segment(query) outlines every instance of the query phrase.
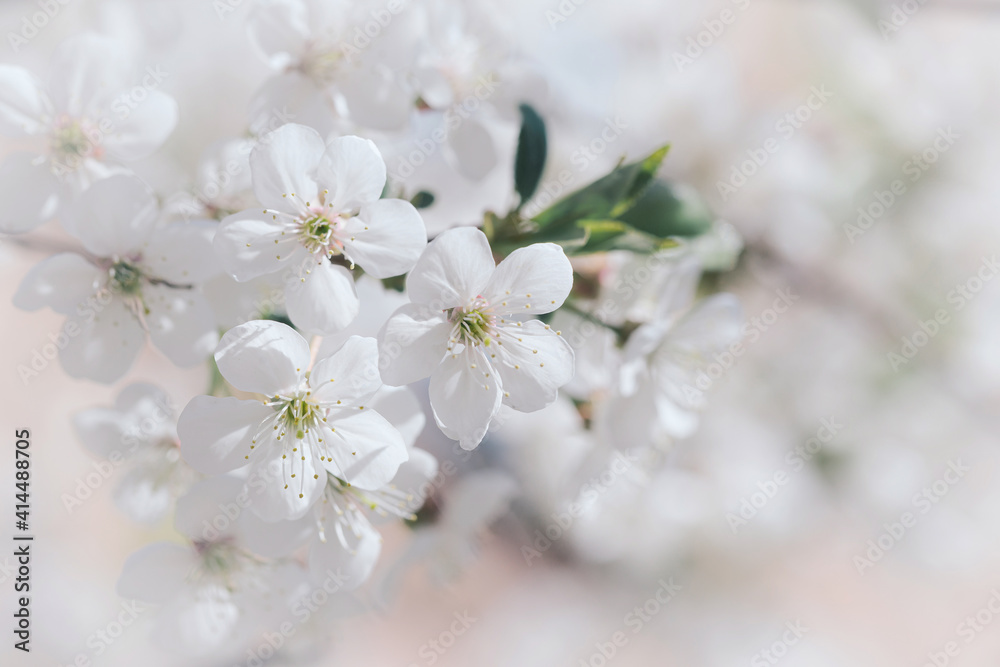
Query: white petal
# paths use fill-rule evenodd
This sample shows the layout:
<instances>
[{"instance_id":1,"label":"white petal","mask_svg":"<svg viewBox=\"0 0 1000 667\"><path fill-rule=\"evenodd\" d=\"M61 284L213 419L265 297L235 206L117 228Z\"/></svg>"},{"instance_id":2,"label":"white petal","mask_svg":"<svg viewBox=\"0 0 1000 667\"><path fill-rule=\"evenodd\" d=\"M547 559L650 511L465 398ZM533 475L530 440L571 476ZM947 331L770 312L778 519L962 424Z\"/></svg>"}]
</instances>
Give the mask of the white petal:
<instances>
[{"instance_id":1,"label":"white petal","mask_svg":"<svg viewBox=\"0 0 1000 667\"><path fill-rule=\"evenodd\" d=\"M268 78L253 95L250 101L248 111L250 133L255 136L261 136L291 121L314 128L324 136L335 130L331 104L326 93L312 78L297 70L287 70Z\"/></svg>"},{"instance_id":2,"label":"white petal","mask_svg":"<svg viewBox=\"0 0 1000 667\"><path fill-rule=\"evenodd\" d=\"M407 86L401 85L400 77L379 62L375 67L361 67L347 73L341 80L339 88L343 95L351 120L364 127L384 131L398 131L405 128L413 109L413 94Z\"/></svg>"},{"instance_id":3,"label":"white petal","mask_svg":"<svg viewBox=\"0 0 1000 667\"><path fill-rule=\"evenodd\" d=\"M743 321L742 308L739 301L734 295L722 293L704 299L686 314L667 335L664 343L674 348L689 351L697 350L707 354L714 354L739 341L742 336L741 328Z\"/></svg>"},{"instance_id":4,"label":"white petal","mask_svg":"<svg viewBox=\"0 0 1000 667\"><path fill-rule=\"evenodd\" d=\"M558 389L572 379L574 371L574 355L571 346L560 336L540 321L534 320L524 323L520 326L510 325L504 326L500 338L502 345L497 345L495 365L501 376L505 403L522 412L529 412L541 409L552 403L558 395Z\"/></svg>"},{"instance_id":5,"label":"white petal","mask_svg":"<svg viewBox=\"0 0 1000 667\"><path fill-rule=\"evenodd\" d=\"M60 354L60 361L63 368L70 376L109 384L121 378L129 369L145 343L146 335L136 316L120 298L113 297L108 300L96 299L89 305L79 310L80 314L69 319L63 329L70 340Z\"/></svg>"},{"instance_id":6,"label":"white petal","mask_svg":"<svg viewBox=\"0 0 1000 667\"><path fill-rule=\"evenodd\" d=\"M357 336L351 336L337 352L316 362L310 374L309 380L313 398L317 403L355 407L366 404L382 386L378 365L378 347L375 339Z\"/></svg>"},{"instance_id":7,"label":"white petal","mask_svg":"<svg viewBox=\"0 0 1000 667\"><path fill-rule=\"evenodd\" d=\"M43 260L34 266L24 278L13 298L14 305L24 310L34 311L47 306L59 313L69 315L76 314L78 307L86 304L87 299L95 295L102 283L104 272L79 255L72 253L61 253Z\"/></svg>"},{"instance_id":8,"label":"white petal","mask_svg":"<svg viewBox=\"0 0 1000 667\"><path fill-rule=\"evenodd\" d=\"M299 333L285 324L273 321L255 320L233 328L223 336L216 351L215 358L220 372L229 383L242 391L259 393L269 397L290 392L298 387L309 367L311 355L308 343Z\"/></svg>"},{"instance_id":9,"label":"white petal","mask_svg":"<svg viewBox=\"0 0 1000 667\"><path fill-rule=\"evenodd\" d=\"M37 134L43 130L41 118L51 112L50 104L46 95L38 81L26 69L6 64L0 64L0 132L9 136L32 135Z\"/></svg>"},{"instance_id":10,"label":"white petal","mask_svg":"<svg viewBox=\"0 0 1000 667\"><path fill-rule=\"evenodd\" d=\"M384 288L381 281L363 273L356 281L355 285L360 304L358 316L347 328L333 335L324 336L318 353L320 358L328 356L341 347L351 335L377 337L379 331L391 315L401 306L409 303L405 295L393 289Z\"/></svg>"},{"instance_id":11,"label":"white petal","mask_svg":"<svg viewBox=\"0 0 1000 667\"><path fill-rule=\"evenodd\" d=\"M401 435L387 420L369 407L357 409L343 417L339 411L330 414L324 433L324 441L328 460L324 463L327 470L355 486L367 490L375 490L387 484L396 473L401 463L407 460L408 452Z\"/></svg>"},{"instance_id":12,"label":"white petal","mask_svg":"<svg viewBox=\"0 0 1000 667\"><path fill-rule=\"evenodd\" d=\"M309 17L306 6L301 1L291 0L267 0L255 6L248 19L248 30L252 41L276 70L298 62L310 36Z\"/></svg>"},{"instance_id":13,"label":"white petal","mask_svg":"<svg viewBox=\"0 0 1000 667\"><path fill-rule=\"evenodd\" d=\"M157 202L154 195L143 182L134 176L116 175L96 182L78 198L75 207L73 227L86 249L99 257L127 256L140 250L154 231L157 217Z\"/></svg>"},{"instance_id":14,"label":"white petal","mask_svg":"<svg viewBox=\"0 0 1000 667\"><path fill-rule=\"evenodd\" d=\"M295 265L307 257L307 252L294 233L285 233L286 226L259 209L253 209L230 215L222 221L214 237L213 248L224 269L237 280L243 282L278 271L284 267Z\"/></svg>"},{"instance_id":15,"label":"white petal","mask_svg":"<svg viewBox=\"0 0 1000 667\"><path fill-rule=\"evenodd\" d=\"M287 313L292 322L303 332L322 335L337 332L350 324L358 314L359 303L352 276L344 267L333 265L324 258L317 262L309 261L299 274L290 274L286 280L285 299Z\"/></svg>"},{"instance_id":16,"label":"white petal","mask_svg":"<svg viewBox=\"0 0 1000 667\"><path fill-rule=\"evenodd\" d=\"M102 144L110 156L122 161L133 161L147 157L162 146L177 125L178 117L178 105L174 98L160 91L152 90L146 92L146 97L133 108L128 108L128 115L123 119L118 118L110 132L104 136Z\"/></svg>"},{"instance_id":17,"label":"white petal","mask_svg":"<svg viewBox=\"0 0 1000 667\"><path fill-rule=\"evenodd\" d=\"M494 139L490 133L483 124L475 120L466 120L450 132L447 145L459 172L475 181L482 180L498 165L499 159Z\"/></svg>"},{"instance_id":18,"label":"white petal","mask_svg":"<svg viewBox=\"0 0 1000 667\"><path fill-rule=\"evenodd\" d=\"M322 495L326 482L326 477L316 454L310 449L311 457L303 461L297 457L282 460L279 448L273 448L270 458L257 460L252 466L247 488L253 512L266 522L293 520L303 517Z\"/></svg>"},{"instance_id":19,"label":"white petal","mask_svg":"<svg viewBox=\"0 0 1000 667\"><path fill-rule=\"evenodd\" d=\"M17 152L6 157L0 167L0 201L5 202L0 212L0 232L8 234L19 234L36 228L54 217L60 205L61 185L47 162L39 162L36 156L29 153Z\"/></svg>"},{"instance_id":20,"label":"white petal","mask_svg":"<svg viewBox=\"0 0 1000 667\"><path fill-rule=\"evenodd\" d=\"M386 418L400 433L408 447L412 447L423 430L426 423L426 417L423 407L412 389L405 387L399 387L383 386L370 402L371 407Z\"/></svg>"},{"instance_id":21,"label":"white petal","mask_svg":"<svg viewBox=\"0 0 1000 667\"><path fill-rule=\"evenodd\" d=\"M420 304L408 304L399 308L389 319L379 333L380 369L383 382L397 386L406 385L431 375L444 357L453 326L442 312L430 309Z\"/></svg>"},{"instance_id":22,"label":"white petal","mask_svg":"<svg viewBox=\"0 0 1000 667\"><path fill-rule=\"evenodd\" d=\"M430 107L436 109L445 109L453 103L454 95L451 83L440 68L423 66L416 69L413 74L421 99Z\"/></svg>"},{"instance_id":23,"label":"white petal","mask_svg":"<svg viewBox=\"0 0 1000 667\"><path fill-rule=\"evenodd\" d=\"M126 90L134 60L114 41L94 33L84 33L64 41L56 50L50 62L49 90L56 110L77 117L98 118L106 111L114 97Z\"/></svg>"},{"instance_id":24,"label":"white petal","mask_svg":"<svg viewBox=\"0 0 1000 667\"><path fill-rule=\"evenodd\" d=\"M314 179L316 167L325 150L325 145L319 133L304 125L286 124L263 137L251 153L250 161L255 194L260 202L267 208L288 212L303 212L307 203L318 204L318 189Z\"/></svg>"},{"instance_id":25,"label":"white petal","mask_svg":"<svg viewBox=\"0 0 1000 667\"><path fill-rule=\"evenodd\" d=\"M157 604L161 604L172 598L197 565L198 561L197 555L192 548L173 543L157 542L145 546L129 556L124 564L122 573L117 583L116 592L122 597Z\"/></svg>"},{"instance_id":26,"label":"white petal","mask_svg":"<svg viewBox=\"0 0 1000 667\"><path fill-rule=\"evenodd\" d=\"M386 278L404 274L413 268L427 244L426 230L418 211L408 202L397 199L383 199L364 206L358 216L349 219L340 235L345 247L345 254L375 278Z\"/></svg>"},{"instance_id":27,"label":"white petal","mask_svg":"<svg viewBox=\"0 0 1000 667\"><path fill-rule=\"evenodd\" d=\"M358 536L348 529L343 531L345 544L341 544L335 528L327 521L324 532L325 541L317 537L313 542L309 551L309 567L314 579L320 581L329 576L330 571L344 577L341 590L350 591L362 585L369 577L380 555L382 540L381 535L369 524L361 524Z\"/></svg>"},{"instance_id":28,"label":"white petal","mask_svg":"<svg viewBox=\"0 0 1000 667\"><path fill-rule=\"evenodd\" d=\"M159 479L156 473L145 467L139 467L126 471L115 487L113 494L114 505L133 521L140 523L153 524L158 522L167 515L173 504L173 497L167 480Z\"/></svg>"},{"instance_id":29,"label":"white petal","mask_svg":"<svg viewBox=\"0 0 1000 667\"><path fill-rule=\"evenodd\" d=\"M666 268L668 273L660 289L660 295L656 305L656 313L659 318L665 319L672 318L690 308L694 300L701 275L701 268L700 263L694 256L684 255L679 258L669 262Z\"/></svg>"},{"instance_id":30,"label":"white petal","mask_svg":"<svg viewBox=\"0 0 1000 667\"><path fill-rule=\"evenodd\" d=\"M317 180L328 193L325 200L327 204L332 204L335 213L353 211L378 200L385 185L386 177L386 168L382 157L372 141L355 136L345 136L333 140L326 148L317 168Z\"/></svg>"},{"instance_id":31,"label":"white petal","mask_svg":"<svg viewBox=\"0 0 1000 667\"><path fill-rule=\"evenodd\" d=\"M176 438L173 408L169 397L159 388L148 383L132 383L123 389L116 400L114 408L94 408L82 411L73 417L74 430L85 448L105 460L114 454L124 457L131 455L138 448L163 440Z\"/></svg>"},{"instance_id":32,"label":"white petal","mask_svg":"<svg viewBox=\"0 0 1000 667\"><path fill-rule=\"evenodd\" d=\"M148 285L143 289L144 301L147 307L146 323L152 343L175 364L181 367L190 367L204 362L212 353L219 341L214 315L208 301L202 293L194 289L178 289L160 285Z\"/></svg>"},{"instance_id":33,"label":"white petal","mask_svg":"<svg viewBox=\"0 0 1000 667\"><path fill-rule=\"evenodd\" d=\"M316 530L316 519L308 514L298 520L269 522L262 520L255 512L251 511L240 514L238 529L238 539L245 548L253 553L266 558L280 558L289 555L306 543Z\"/></svg>"},{"instance_id":34,"label":"white petal","mask_svg":"<svg viewBox=\"0 0 1000 667\"><path fill-rule=\"evenodd\" d=\"M86 449L102 458L106 458L116 451L120 453L125 449L124 445L125 435L132 426L132 420L121 414L118 410L103 407L85 410L75 415L72 420L73 426L77 436Z\"/></svg>"},{"instance_id":35,"label":"white petal","mask_svg":"<svg viewBox=\"0 0 1000 667\"><path fill-rule=\"evenodd\" d=\"M444 434L453 439L458 440L464 449L474 449L485 436L490 422L500 409L502 394L499 381L482 350L482 345L475 348L467 348L461 352L447 355L431 378L429 390L431 404L436 422Z\"/></svg>"},{"instance_id":36,"label":"white petal","mask_svg":"<svg viewBox=\"0 0 1000 667\"><path fill-rule=\"evenodd\" d=\"M230 471L247 464L251 441L263 420L274 414L272 409L256 401L226 397L196 396L188 404L180 415L177 427L183 458L195 469L207 474L218 474Z\"/></svg>"},{"instance_id":37,"label":"white petal","mask_svg":"<svg viewBox=\"0 0 1000 667\"><path fill-rule=\"evenodd\" d=\"M416 512L423 504L427 497L433 490L432 481L437 474L439 468L437 459L427 451L417 448L411 448L409 452L410 458L401 465L391 483L393 487L408 497L407 509L412 512Z\"/></svg>"},{"instance_id":38,"label":"white petal","mask_svg":"<svg viewBox=\"0 0 1000 667\"><path fill-rule=\"evenodd\" d=\"M125 387L115 400L115 407L120 413L130 415L140 427L142 435L148 441L176 438L176 409L170 397L160 388L149 383L135 382Z\"/></svg>"},{"instance_id":39,"label":"white petal","mask_svg":"<svg viewBox=\"0 0 1000 667\"><path fill-rule=\"evenodd\" d=\"M560 307L568 296L573 284L573 272L572 267L562 248L554 243L538 243L515 250L499 264L484 292L484 296L499 313L541 314L553 311Z\"/></svg>"},{"instance_id":40,"label":"white petal","mask_svg":"<svg viewBox=\"0 0 1000 667\"><path fill-rule=\"evenodd\" d=\"M442 233L430 243L407 278L407 292L411 301L432 306L438 310L464 305L482 293L495 269L495 265L487 238L481 230L470 227L452 229Z\"/></svg>"},{"instance_id":41,"label":"white petal","mask_svg":"<svg viewBox=\"0 0 1000 667\"><path fill-rule=\"evenodd\" d=\"M174 521L174 527L178 532L192 540L212 542L233 533L236 525L248 503L245 498L240 498L245 486L244 481L235 476L219 475L197 481L183 496L177 499ZM243 500L243 505L238 504L237 500Z\"/></svg>"},{"instance_id":42,"label":"white petal","mask_svg":"<svg viewBox=\"0 0 1000 667\"><path fill-rule=\"evenodd\" d=\"M143 263L151 275L177 285L186 285L199 284L217 275L221 272L213 246L213 239L219 227L217 223L207 220L196 220L189 223L177 223L158 228L145 246Z\"/></svg>"}]
</instances>

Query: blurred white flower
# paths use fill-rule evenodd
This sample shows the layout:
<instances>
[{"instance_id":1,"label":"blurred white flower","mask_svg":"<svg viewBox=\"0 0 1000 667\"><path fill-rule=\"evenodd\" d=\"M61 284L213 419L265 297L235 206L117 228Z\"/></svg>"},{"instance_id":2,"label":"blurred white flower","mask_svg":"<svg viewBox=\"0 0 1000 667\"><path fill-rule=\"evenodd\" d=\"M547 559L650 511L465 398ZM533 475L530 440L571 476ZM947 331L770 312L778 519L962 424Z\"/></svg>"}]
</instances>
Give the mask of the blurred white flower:
<instances>
[{"instance_id":1,"label":"blurred white flower","mask_svg":"<svg viewBox=\"0 0 1000 667\"><path fill-rule=\"evenodd\" d=\"M170 510L171 504L193 479L194 473L181 459L176 430L176 413L168 396L158 387L144 383L134 383L124 388L118 396L113 407L102 407L85 410L74 416L73 425L78 436L85 447L104 461L116 467L124 464L125 468L114 492L115 505L135 521L151 523L161 520Z\"/></svg>"},{"instance_id":2,"label":"blurred white flower","mask_svg":"<svg viewBox=\"0 0 1000 667\"><path fill-rule=\"evenodd\" d=\"M227 271L240 282L286 269L285 301L289 318L301 329L310 333L334 333L350 324L359 310L353 278L347 269L330 261L341 257L353 267L355 263L377 279L400 275L411 269L426 244L426 233L420 215L408 201L379 198L385 186L385 164L372 142L356 137L340 137L327 145L314 129L289 123L267 135L253 151L250 158L255 193L266 208L247 210L225 218L215 238L215 248Z\"/></svg>"},{"instance_id":3,"label":"blurred white flower","mask_svg":"<svg viewBox=\"0 0 1000 667\"><path fill-rule=\"evenodd\" d=\"M158 68L147 68L138 87L130 69L132 60L115 42L95 34L87 33L63 42L52 59L48 87L42 85L25 68L0 64L0 132L9 136L39 138L44 145L37 153L19 152L11 154L0 168L0 197L6 203L0 217L0 231L13 234L28 231L47 221L95 181L116 173L129 173L121 164L148 156L161 146L177 124L178 110L175 100L157 89L167 74Z\"/></svg>"},{"instance_id":4,"label":"blurred white flower","mask_svg":"<svg viewBox=\"0 0 1000 667\"><path fill-rule=\"evenodd\" d=\"M130 369L148 334L154 345L179 366L189 367L205 361L218 341L211 308L197 286L218 272L211 245L215 224L204 220L156 227L158 212L155 196L133 176L116 175L96 183L80 197L73 214L78 236L88 256L64 252L42 261L27 274L14 297L15 306L32 311L46 306L69 317L63 329L67 341L59 353L62 366L69 375L111 384Z\"/></svg>"},{"instance_id":5,"label":"blurred white flower","mask_svg":"<svg viewBox=\"0 0 1000 667\"><path fill-rule=\"evenodd\" d=\"M663 287L654 320L635 329L624 346L620 380L617 390L605 405L601 415L609 434L624 443L666 445L670 438L689 437L698 426L697 412L705 403L705 386L699 379L709 365L717 362L714 357L741 339L742 313L738 300L731 294L716 294L694 305L694 300L701 271L696 258L684 256L672 264L669 279Z\"/></svg>"},{"instance_id":6,"label":"blurred white flower","mask_svg":"<svg viewBox=\"0 0 1000 667\"><path fill-rule=\"evenodd\" d=\"M375 491L390 481L408 454L400 433L383 417L368 404L382 385L377 368L378 357L375 340L352 336L339 351L310 367L310 345L292 328L277 322L253 321L230 330L223 336L215 356L221 374L237 390L262 395L262 400L197 396L183 410L178 425L183 455L195 468L213 475L250 465L249 487L253 492L253 508L265 521L300 518L324 494L326 471L348 484Z\"/></svg>"},{"instance_id":7,"label":"blurred white flower","mask_svg":"<svg viewBox=\"0 0 1000 667\"><path fill-rule=\"evenodd\" d=\"M572 269L561 246L545 243L518 249L496 266L485 234L476 228L459 228L442 233L427 249L407 278L407 293L412 303L397 310L380 332L380 347L384 361L383 376L387 384L400 386L430 376L430 401L439 428L466 449L476 448L503 404L523 412L538 410L555 400L558 389L573 376L573 350L556 332L539 320L522 321L523 316L548 313L562 306L572 287Z\"/></svg>"},{"instance_id":8,"label":"blurred white flower","mask_svg":"<svg viewBox=\"0 0 1000 667\"><path fill-rule=\"evenodd\" d=\"M185 545L167 542L155 542L140 549L127 559L117 585L119 596L160 605L154 627L154 639L168 651L189 656L214 656L221 659L234 659L260 630L273 628L290 615L291 604L309 591L304 569L290 561L265 561L246 550L241 539L241 516L229 519L221 514L223 506L237 507L234 500L241 487L238 480L224 476L202 480L177 502L175 528L191 542ZM205 527L220 523L219 518L226 518L225 527L208 531Z\"/></svg>"}]
</instances>

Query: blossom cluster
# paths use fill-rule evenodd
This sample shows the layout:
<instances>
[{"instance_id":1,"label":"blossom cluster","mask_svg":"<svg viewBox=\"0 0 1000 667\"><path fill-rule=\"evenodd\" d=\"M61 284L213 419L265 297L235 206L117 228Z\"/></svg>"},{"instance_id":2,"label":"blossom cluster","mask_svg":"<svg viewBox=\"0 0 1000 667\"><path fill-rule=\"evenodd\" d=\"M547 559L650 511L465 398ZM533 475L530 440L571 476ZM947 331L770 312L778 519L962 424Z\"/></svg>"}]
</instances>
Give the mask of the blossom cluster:
<instances>
[{"instance_id":1,"label":"blossom cluster","mask_svg":"<svg viewBox=\"0 0 1000 667\"><path fill-rule=\"evenodd\" d=\"M523 466L537 456L553 459L574 480L608 467L629 478L629 493L668 469L671 444L694 434L708 397L702 380L715 358L740 340L742 316L735 296L712 291L710 279L733 267L742 244L732 227L714 217L692 189L657 176L667 148L622 160L602 177L548 206L532 203L546 168L554 112L544 74L473 3L431 2L392 13L362 45L355 29L374 15L368 3L259 0L245 17L248 42L271 70L246 102L247 122L209 144L198 164L173 183L149 164L170 162L171 141L186 134L185 111L158 70L132 71L137 55L111 37L89 32L69 39L54 53L45 85L28 68L0 65L0 129L30 148L9 154L0 169L4 206L0 230L47 254L26 274L12 299L22 310L50 309L66 317L58 360L71 377L109 385L128 377L149 342L173 366L204 368L209 389L175 404L162 388L139 381L124 387L113 407L95 407L73 419L82 443L97 456L123 451L129 468L114 494L118 505L135 520L154 524L171 515L179 539L147 545L127 559L119 583L120 595L158 605L157 639L192 656L239 657L259 634L291 617L297 599L319 585L341 598L388 601L404 569L422 562L436 581L449 581L468 567L482 534L519 496L545 507ZM585 488L561 498L582 503L589 522L614 522L615 505L601 505ZM409 526L409 547L383 556L383 531ZM515 463L511 454L528 443L539 450ZM331 613L313 620L321 636Z\"/></svg>"}]
</instances>

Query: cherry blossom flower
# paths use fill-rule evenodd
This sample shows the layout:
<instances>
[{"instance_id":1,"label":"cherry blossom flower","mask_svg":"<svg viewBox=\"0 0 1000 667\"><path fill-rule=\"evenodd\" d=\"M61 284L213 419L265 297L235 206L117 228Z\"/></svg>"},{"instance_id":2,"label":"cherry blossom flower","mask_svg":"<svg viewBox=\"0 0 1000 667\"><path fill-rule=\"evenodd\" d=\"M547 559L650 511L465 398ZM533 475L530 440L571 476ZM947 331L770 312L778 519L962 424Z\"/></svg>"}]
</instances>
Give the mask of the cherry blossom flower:
<instances>
[{"instance_id":1,"label":"cherry blossom flower","mask_svg":"<svg viewBox=\"0 0 1000 667\"><path fill-rule=\"evenodd\" d=\"M127 559L117 585L119 595L159 606L154 623L153 638L159 644L174 653L189 656L213 655L222 659L235 658L262 627L274 627L289 614L290 606L309 591L304 569L289 560L265 560L248 551L242 541L243 516L224 516L221 508L238 508L236 495L241 487L239 480L222 476L202 480L177 502L175 529L190 541L186 544L156 542L141 548Z\"/></svg>"},{"instance_id":2,"label":"cherry blossom flower","mask_svg":"<svg viewBox=\"0 0 1000 667\"><path fill-rule=\"evenodd\" d=\"M13 152L0 167L0 196L6 204L0 218L0 232L19 233L33 229L50 219L92 183L113 174L129 172L120 164L147 157L163 144L176 125L178 114L176 101L156 88L167 74L155 67L146 71L140 87L131 75L131 58L115 42L95 34L86 33L63 43L52 58L48 87L41 85L29 71L12 65L0 65L0 132L12 137L35 137L42 145L37 152Z\"/></svg>"},{"instance_id":3,"label":"cherry blossom flower","mask_svg":"<svg viewBox=\"0 0 1000 667\"><path fill-rule=\"evenodd\" d=\"M408 201L379 198L386 183L385 166L373 143L357 137L340 137L326 145L316 131L301 125L288 124L267 135L253 151L250 158L255 193L265 208L245 211L225 218L214 241L216 250L228 272L240 282L285 270L285 303L289 317L303 332L324 334L333 333L349 325L358 312L358 300L352 276L342 262L353 268L355 263L377 279L401 275L412 268L426 244L426 232L419 214Z\"/></svg>"},{"instance_id":4,"label":"cherry blossom flower","mask_svg":"<svg viewBox=\"0 0 1000 667\"><path fill-rule=\"evenodd\" d=\"M424 424L423 408L408 388L381 387L368 406L398 426L410 458L401 463L391 481L377 489L364 490L326 472L322 499L313 506L312 511L295 520L273 522L265 521L252 512L241 513L236 531L242 543L251 551L261 556L273 558L289 554L308 542L310 572L316 581L324 579L330 571L342 573L344 590L355 589L367 580L381 553L382 538L376 527L392 520L412 520L432 488L431 481L437 472L437 460L426 451L412 447ZM244 486L242 480L230 481Z\"/></svg>"},{"instance_id":5,"label":"cherry blossom flower","mask_svg":"<svg viewBox=\"0 0 1000 667\"><path fill-rule=\"evenodd\" d=\"M97 182L81 196L73 215L87 256L69 252L56 255L40 262L27 274L14 297L14 304L27 311L47 307L69 317L62 331L65 343L60 352L60 362L68 374L110 384L123 376L131 367L147 337L178 366L189 367L205 361L218 341L210 306L196 286L218 272L211 245L215 225L207 220L157 227L158 208L155 197L137 178L120 174Z\"/></svg>"},{"instance_id":6,"label":"cherry blossom flower","mask_svg":"<svg viewBox=\"0 0 1000 667\"><path fill-rule=\"evenodd\" d=\"M399 308L382 328L379 337L383 360L383 377L387 384L399 386L430 376L430 401L437 424L448 437L459 441L463 448L474 449L503 405L525 412L541 409L556 399L558 388L572 379L574 361L572 348L549 326L538 320L523 320L524 316L548 313L560 307L572 288L572 267L559 245L545 243L519 248L496 266L485 233L471 227L446 231L433 241L407 278L407 294L412 303Z\"/></svg>"},{"instance_id":7,"label":"cherry blossom flower","mask_svg":"<svg viewBox=\"0 0 1000 667\"><path fill-rule=\"evenodd\" d=\"M278 322L252 321L226 332L214 356L223 377L239 391L260 395L261 399L197 396L183 410L178 425L184 459L203 472L214 475L249 466L248 486L252 494L254 511L267 522L302 517L324 492L327 471L348 485L364 490L376 490L389 482L407 456L406 446L398 431L370 405L370 400L382 385L378 372L376 341L369 338L351 337L338 352L311 365L309 344L293 328Z\"/></svg>"},{"instance_id":8,"label":"cherry blossom flower","mask_svg":"<svg viewBox=\"0 0 1000 667\"><path fill-rule=\"evenodd\" d=\"M368 0L260 0L250 14L248 26L251 40L270 65L279 72L261 87L251 104L252 123L261 124L270 109L288 105L297 120L324 132L333 130L338 120L347 119L360 126L382 130L400 129L405 125L414 103L402 77L395 75L412 57L416 24L411 20L392 20L399 11L390 12L384 3ZM374 36L369 32L376 11L384 15Z\"/></svg>"},{"instance_id":9,"label":"cherry blossom flower","mask_svg":"<svg viewBox=\"0 0 1000 667\"><path fill-rule=\"evenodd\" d=\"M83 445L107 465L115 469L122 467L114 493L114 501L118 508L134 520L152 524L166 516L174 501L193 481L194 472L181 460L176 428L176 413L169 397L158 387L145 383L134 383L124 388L117 398L113 407L97 407L80 412L73 418L73 426Z\"/></svg>"},{"instance_id":10,"label":"cherry blossom flower","mask_svg":"<svg viewBox=\"0 0 1000 667\"><path fill-rule=\"evenodd\" d=\"M725 293L713 295L696 304L694 299L701 272L699 261L686 254L669 265L669 276L663 286L653 319L635 330L625 345L618 386L604 406L601 422L622 441L660 445L668 444L672 438L686 438L694 432L699 422L698 411L705 406L704 383L699 384L699 378L716 356L741 339L742 310L735 296Z\"/></svg>"}]
</instances>

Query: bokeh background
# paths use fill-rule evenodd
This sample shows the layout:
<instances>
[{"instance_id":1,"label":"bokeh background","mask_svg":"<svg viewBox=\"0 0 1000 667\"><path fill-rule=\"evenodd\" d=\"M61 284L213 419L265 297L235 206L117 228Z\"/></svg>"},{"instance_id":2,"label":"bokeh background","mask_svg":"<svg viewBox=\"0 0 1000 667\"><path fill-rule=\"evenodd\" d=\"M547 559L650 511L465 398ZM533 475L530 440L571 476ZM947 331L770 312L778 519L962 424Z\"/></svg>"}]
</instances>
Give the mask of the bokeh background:
<instances>
[{"instance_id":1,"label":"bokeh background","mask_svg":"<svg viewBox=\"0 0 1000 667\"><path fill-rule=\"evenodd\" d=\"M1000 280L992 280L1000 240L1000 4L965 0L676 2L665 0L497 0L499 26L549 80L550 175L567 168L580 187L626 156L637 157L666 142L673 144L662 173L697 190L743 237L745 248L734 271L719 275L716 287L737 294L756 335L713 386L699 433L673 446L670 466L652 479L615 483L602 509L528 564L521 549L548 523L547 490L577 452L565 403L500 431L474 455L511 471L521 491L498 517L461 573L439 586L419 568L406 572L387 604L356 616L349 605L330 604L274 664L506 666L825 666L992 665L1000 654L1000 578L1000 352ZM149 348L127 380L110 388L68 378L55 362L25 383L16 372L62 323L53 312L17 312L8 298L41 254L9 238L0 243L2 448L0 506L4 537L13 532L13 430L26 427L33 431L34 635L30 656L11 649L13 599L9 549L0 546L2 665L68 665L82 657L96 665L187 665L149 643L149 608L108 647L94 637L124 609L113 589L126 555L153 539L179 539L169 523L141 528L111 504L114 475L72 512L62 502L96 466L76 440L68 418L81 409L109 403L129 380L155 381L182 403L206 387L207 371L179 371ZM184 181L205 145L246 125L246 102L268 72L246 39L247 0L221 18L212 0L72 0L19 52L0 45L0 59L43 73L58 42L85 29L99 30L140 48L171 73L163 88L181 103L181 123L160 156L139 167L144 178L167 188ZM671 579L682 589L636 630L628 615ZM16 30L38 7L31 0L5 0L0 6L0 35ZM732 193L718 187L769 141L776 150ZM593 160L575 160L610 121L623 129ZM899 178L907 189L863 228L858 220ZM410 528L388 528L383 560L408 548ZM419 443L446 460L452 450L431 425ZM773 490L745 525L733 523L743 503ZM943 309L948 320L927 337L920 325ZM898 537L886 538L905 511L918 519ZM475 618L466 631L448 638L456 613ZM609 659L600 653L617 631L628 639ZM824 436L808 461L788 454ZM784 313L769 312L780 293L795 295ZM944 481L950 466L968 468L954 483ZM450 645L441 653L427 648L432 639Z\"/></svg>"}]
</instances>

